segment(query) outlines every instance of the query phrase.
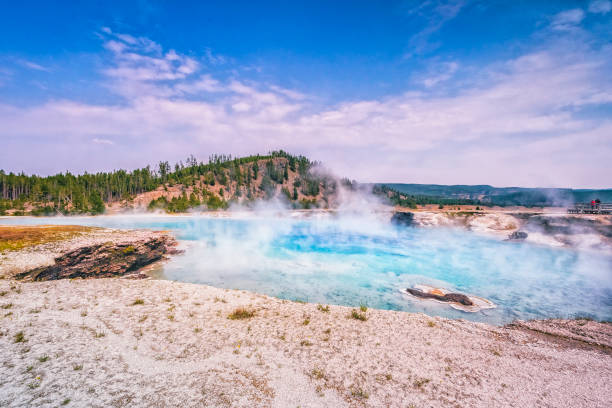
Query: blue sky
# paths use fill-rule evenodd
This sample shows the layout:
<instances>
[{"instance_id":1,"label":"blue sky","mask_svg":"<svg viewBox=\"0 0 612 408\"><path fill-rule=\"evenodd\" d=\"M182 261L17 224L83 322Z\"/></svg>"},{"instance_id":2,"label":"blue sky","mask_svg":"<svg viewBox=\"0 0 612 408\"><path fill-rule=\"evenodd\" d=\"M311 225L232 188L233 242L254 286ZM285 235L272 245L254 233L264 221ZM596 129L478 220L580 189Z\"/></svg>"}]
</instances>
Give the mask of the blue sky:
<instances>
[{"instance_id":1,"label":"blue sky","mask_svg":"<svg viewBox=\"0 0 612 408\"><path fill-rule=\"evenodd\" d=\"M540 186L610 187L612 138L612 4L607 0L579 1L453 1L219 2L137 1L30 2L4 5L0 20L0 169L41 174L133 168L163 160L177 161L192 153L203 160L213 153L250 154L280 148L317 159L339 175L363 181Z\"/></svg>"}]
</instances>

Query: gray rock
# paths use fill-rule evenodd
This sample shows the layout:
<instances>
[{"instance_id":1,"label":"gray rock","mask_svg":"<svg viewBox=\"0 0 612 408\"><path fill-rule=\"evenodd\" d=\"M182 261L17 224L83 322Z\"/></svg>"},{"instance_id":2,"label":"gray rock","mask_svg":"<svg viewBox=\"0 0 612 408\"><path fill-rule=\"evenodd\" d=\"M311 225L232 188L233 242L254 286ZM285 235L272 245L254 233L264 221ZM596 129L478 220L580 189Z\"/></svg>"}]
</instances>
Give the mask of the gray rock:
<instances>
[{"instance_id":1,"label":"gray rock","mask_svg":"<svg viewBox=\"0 0 612 408\"><path fill-rule=\"evenodd\" d=\"M413 226L414 224L414 214L410 212L395 212L391 218L391 223L396 225L409 226Z\"/></svg>"},{"instance_id":2,"label":"gray rock","mask_svg":"<svg viewBox=\"0 0 612 408\"><path fill-rule=\"evenodd\" d=\"M147 265L160 260L167 254L178 252L174 249L176 242L172 237L163 235L141 240L136 240L132 242L117 244L110 242L81 247L66 253L55 259L55 263L51 266L39 267L15 276L19 279L25 278L37 281L78 278L98 278L120 276L135 272Z\"/></svg>"},{"instance_id":3,"label":"gray rock","mask_svg":"<svg viewBox=\"0 0 612 408\"><path fill-rule=\"evenodd\" d=\"M525 240L528 236L528 234L526 232L522 231L514 231L508 236L508 240L516 241L520 241Z\"/></svg>"},{"instance_id":4,"label":"gray rock","mask_svg":"<svg viewBox=\"0 0 612 408\"><path fill-rule=\"evenodd\" d=\"M468 306L472 306L473 302L466 295L459 293L448 293L444 295L440 295L424 292L418 289L407 288L406 291L412 295L421 298L428 298L437 300L445 302L453 302L462 304Z\"/></svg>"}]
</instances>

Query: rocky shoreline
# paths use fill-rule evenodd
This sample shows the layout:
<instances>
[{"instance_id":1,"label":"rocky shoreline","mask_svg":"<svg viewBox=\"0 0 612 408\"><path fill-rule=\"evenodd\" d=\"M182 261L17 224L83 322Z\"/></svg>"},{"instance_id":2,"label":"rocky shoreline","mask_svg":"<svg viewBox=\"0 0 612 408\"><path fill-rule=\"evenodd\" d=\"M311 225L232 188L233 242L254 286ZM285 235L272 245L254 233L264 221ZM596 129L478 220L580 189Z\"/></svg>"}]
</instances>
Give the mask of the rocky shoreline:
<instances>
[{"instance_id":1,"label":"rocky shoreline","mask_svg":"<svg viewBox=\"0 0 612 408\"><path fill-rule=\"evenodd\" d=\"M612 216L590 215L570 215L562 213L547 214L543 213L489 211L458 211L454 212L432 211L412 211L408 209L400 208L391 216L391 222L403 226L426 227L453 227L464 228L477 233L492 234L511 241L527 241L532 243L557 247L575 248L608 252L612 252Z\"/></svg>"},{"instance_id":2,"label":"rocky shoreline","mask_svg":"<svg viewBox=\"0 0 612 408\"><path fill-rule=\"evenodd\" d=\"M72 237L65 239L52 240L17 250L0 252L0 277L30 280L51 280L69 278L107 277L129 275L133 277L146 277L139 272L142 268L164 259L169 255L177 253L177 241L170 233L163 231L137 230L121 230L105 228L91 228ZM27 228L26 234L32 234L48 226L32 226ZM23 227L4 226L0 232L0 237L13 229L23 229Z\"/></svg>"},{"instance_id":3,"label":"rocky shoreline","mask_svg":"<svg viewBox=\"0 0 612 408\"><path fill-rule=\"evenodd\" d=\"M15 279L25 279L37 281L80 278L96 278L124 276L130 274L140 277L147 277L139 273L141 269L163 259L168 254L174 254L178 252L175 248L177 244L175 239L165 234L156 234L142 239L119 243L109 242L80 247L70 251L56 258L54 264L33 269L17 274Z\"/></svg>"}]
</instances>

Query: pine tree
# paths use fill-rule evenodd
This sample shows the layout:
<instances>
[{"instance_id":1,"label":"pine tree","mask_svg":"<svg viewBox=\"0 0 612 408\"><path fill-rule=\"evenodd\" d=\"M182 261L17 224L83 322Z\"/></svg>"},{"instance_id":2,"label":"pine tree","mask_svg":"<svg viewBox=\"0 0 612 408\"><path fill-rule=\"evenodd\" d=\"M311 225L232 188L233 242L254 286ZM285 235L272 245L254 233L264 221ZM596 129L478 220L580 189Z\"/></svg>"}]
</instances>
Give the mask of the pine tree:
<instances>
[{"instance_id":1,"label":"pine tree","mask_svg":"<svg viewBox=\"0 0 612 408\"><path fill-rule=\"evenodd\" d=\"M104 212L105 210L105 206L98 192L92 192L91 196L90 197L91 208L90 210L92 214L100 214Z\"/></svg>"}]
</instances>

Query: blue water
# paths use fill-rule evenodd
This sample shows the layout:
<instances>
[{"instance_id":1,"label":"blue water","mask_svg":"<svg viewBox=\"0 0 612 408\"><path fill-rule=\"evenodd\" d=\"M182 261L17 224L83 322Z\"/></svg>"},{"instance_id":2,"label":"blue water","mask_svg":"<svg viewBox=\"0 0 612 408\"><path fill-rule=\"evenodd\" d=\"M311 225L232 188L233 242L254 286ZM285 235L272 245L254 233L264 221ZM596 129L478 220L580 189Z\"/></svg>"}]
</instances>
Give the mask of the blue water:
<instances>
[{"instance_id":1,"label":"blue water","mask_svg":"<svg viewBox=\"0 0 612 408\"><path fill-rule=\"evenodd\" d=\"M586 316L602 320L612 320L612 254L587 252L521 243L512 243L458 229L434 228L397 228L373 218L328 217L301 219L267 216L244 218L173 217L159 216L115 216L109 217L29 218L25 217L0 219L0 224L76 224L123 228L146 228L172 230L187 250L162 266L159 273L167 279L212 285L219 287L253 291L287 299L355 306L362 304L375 308L416 312L500 324L517 319ZM483 297L495 302L498 307L475 313L466 313L435 302L415 300L401 293L400 289L420 283L429 284Z\"/></svg>"}]
</instances>

